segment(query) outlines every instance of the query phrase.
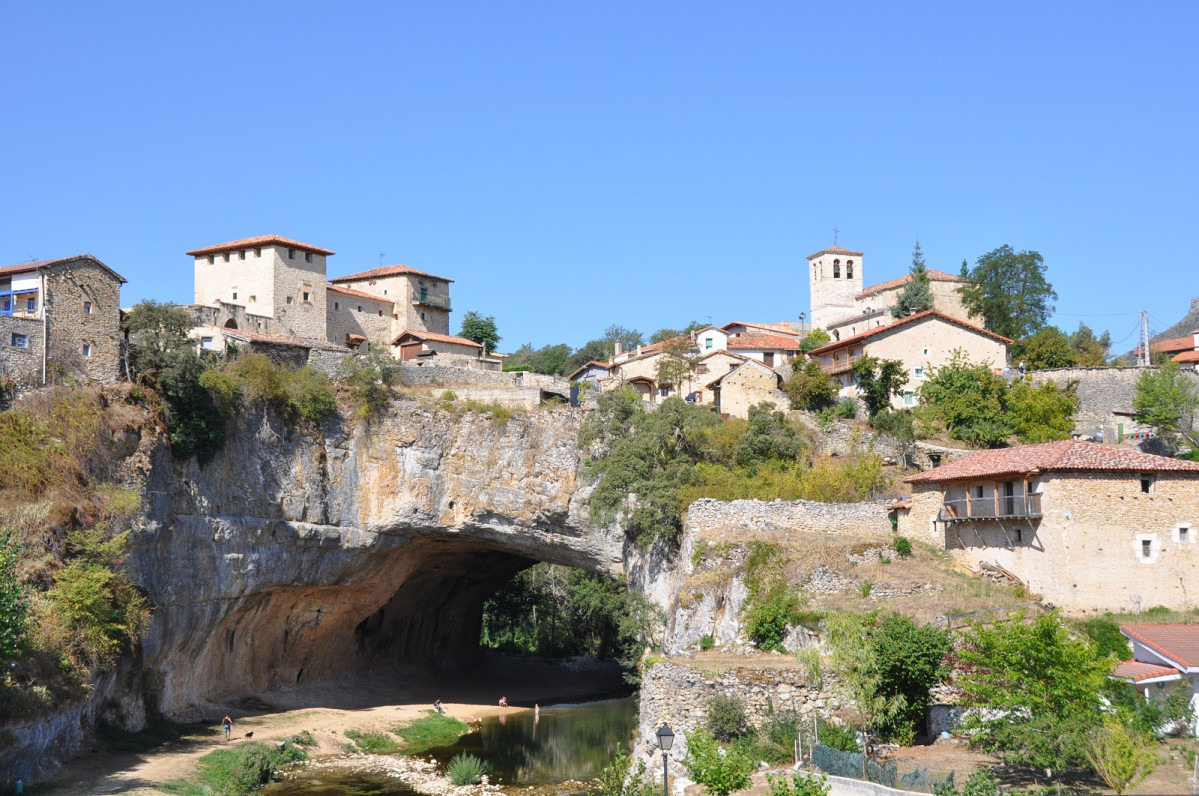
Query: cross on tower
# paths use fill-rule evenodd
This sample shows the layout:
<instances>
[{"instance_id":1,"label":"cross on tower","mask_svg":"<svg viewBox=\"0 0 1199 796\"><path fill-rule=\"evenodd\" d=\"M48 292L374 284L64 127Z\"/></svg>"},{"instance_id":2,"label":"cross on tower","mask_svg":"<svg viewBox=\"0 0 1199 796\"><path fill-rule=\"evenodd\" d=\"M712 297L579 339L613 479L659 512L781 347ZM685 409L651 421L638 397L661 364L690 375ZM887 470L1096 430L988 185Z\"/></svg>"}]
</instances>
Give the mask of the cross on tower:
<instances>
[{"instance_id":1,"label":"cross on tower","mask_svg":"<svg viewBox=\"0 0 1199 796\"><path fill-rule=\"evenodd\" d=\"M836 246L839 233L839 228L835 227L834 230L834 241L833 245Z\"/></svg>"}]
</instances>

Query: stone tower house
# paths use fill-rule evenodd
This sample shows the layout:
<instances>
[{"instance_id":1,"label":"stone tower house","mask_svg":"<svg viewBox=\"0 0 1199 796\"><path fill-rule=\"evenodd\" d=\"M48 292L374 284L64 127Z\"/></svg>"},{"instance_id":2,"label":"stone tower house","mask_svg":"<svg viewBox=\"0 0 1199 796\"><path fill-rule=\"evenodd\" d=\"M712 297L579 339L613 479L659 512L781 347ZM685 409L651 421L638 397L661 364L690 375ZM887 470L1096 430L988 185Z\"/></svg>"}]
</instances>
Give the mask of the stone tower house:
<instances>
[{"instance_id":1,"label":"stone tower house","mask_svg":"<svg viewBox=\"0 0 1199 796\"><path fill-rule=\"evenodd\" d=\"M269 235L239 240L185 252L195 259L195 304L227 308L219 325L238 329L237 317L245 314L270 318L270 331L275 334L318 340L326 340L326 258L335 252L279 236Z\"/></svg>"},{"instance_id":2,"label":"stone tower house","mask_svg":"<svg viewBox=\"0 0 1199 796\"><path fill-rule=\"evenodd\" d=\"M863 290L863 253L849 250L835 245L808 256L811 315L812 328L827 328L833 322L852 315L856 312L856 296Z\"/></svg>"}]
</instances>

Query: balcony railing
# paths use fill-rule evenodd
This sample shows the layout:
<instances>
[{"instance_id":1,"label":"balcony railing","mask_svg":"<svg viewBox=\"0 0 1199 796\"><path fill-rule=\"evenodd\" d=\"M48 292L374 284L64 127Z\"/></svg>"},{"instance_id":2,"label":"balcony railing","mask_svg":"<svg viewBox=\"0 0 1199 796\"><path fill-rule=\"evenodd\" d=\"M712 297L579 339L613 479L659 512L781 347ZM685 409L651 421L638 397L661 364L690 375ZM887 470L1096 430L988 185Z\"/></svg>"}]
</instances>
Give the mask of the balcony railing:
<instances>
[{"instance_id":1,"label":"balcony railing","mask_svg":"<svg viewBox=\"0 0 1199 796\"><path fill-rule=\"evenodd\" d=\"M446 296L420 295L418 294L413 297L412 305L422 305L447 310L451 310L450 298Z\"/></svg>"},{"instance_id":2,"label":"balcony railing","mask_svg":"<svg viewBox=\"0 0 1199 796\"><path fill-rule=\"evenodd\" d=\"M862 359L864 355L861 351L858 353L834 359L832 363L822 363L821 368L822 372L830 374L836 374L850 370L855 363Z\"/></svg>"},{"instance_id":3,"label":"balcony railing","mask_svg":"<svg viewBox=\"0 0 1199 796\"><path fill-rule=\"evenodd\" d=\"M946 500L940 510L938 520L946 522L955 522L1004 519L1034 519L1042 517L1041 493L1032 493L1025 495L1001 495L997 498L993 495L982 497L969 497L957 500Z\"/></svg>"}]
</instances>

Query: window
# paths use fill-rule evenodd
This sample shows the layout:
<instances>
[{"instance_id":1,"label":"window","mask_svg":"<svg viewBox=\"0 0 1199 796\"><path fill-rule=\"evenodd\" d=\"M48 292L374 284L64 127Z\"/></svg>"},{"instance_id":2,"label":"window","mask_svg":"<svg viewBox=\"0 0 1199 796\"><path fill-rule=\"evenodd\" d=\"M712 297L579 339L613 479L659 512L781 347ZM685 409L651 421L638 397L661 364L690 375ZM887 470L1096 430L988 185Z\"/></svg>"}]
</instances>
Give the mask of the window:
<instances>
[{"instance_id":1,"label":"window","mask_svg":"<svg viewBox=\"0 0 1199 796\"><path fill-rule=\"evenodd\" d=\"M422 303L427 302L428 298L428 287L420 287L420 300Z\"/></svg>"},{"instance_id":2,"label":"window","mask_svg":"<svg viewBox=\"0 0 1199 796\"><path fill-rule=\"evenodd\" d=\"M378 316L381 317L383 316L382 310L381 309L377 311Z\"/></svg>"},{"instance_id":3,"label":"window","mask_svg":"<svg viewBox=\"0 0 1199 796\"><path fill-rule=\"evenodd\" d=\"M922 367L915 367L914 370L914 377L917 379L924 379L924 372Z\"/></svg>"},{"instance_id":4,"label":"window","mask_svg":"<svg viewBox=\"0 0 1199 796\"><path fill-rule=\"evenodd\" d=\"M29 347L27 335L18 333L12 333L11 338L11 346L19 348L26 349Z\"/></svg>"},{"instance_id":5,"label":"window","mask_svg":"<svg viewBox=\"0 0 1199 796\"><path fill-rule=\"evenodd\" d=\"M215 256L213 255L208 255L207 259L209 264L214 264L215 262Z\"/></svg>"},{"instance_id":6,"label":"window","mask_svg":"<svg viewBox=\"0 0 1199 796\"><path fill-rule=\"evenodd\" d=\"M90 358L92 353L92 346L89 344L82 344L82 356L85 358Z\"/></svg>"},{"instance_id":7,"label":"window","mask_svg":"<svg viewBox=\"0 0 1199 796\"><path fill-rule=\"evenodd\" d=\"M903 396L903 403L905 407L910 407L915 405L915 401L914 392L909 390L910 391L904 391Z\"/></svg>"},{"instance_id":8,"label":"window","mask_svg":"<svg viewBox=\"0 0 1199 796\"><path fill-rule=\"evenodd\" d=\"M252 303L256 301L256 296L254 295L250 295L248 299L248 301Z\"/></svg>"},{"instance_id":9,"label":"window","mask_svg":"<svg viewBox=\"0 0 1199 796\"><path fill-rule=\"evenodd\" d=\"M92 314L92 303L89 301L84 301L83 306L83 314Z\"/></svg>"},{"instance_id":10,"label":"window","mask_svg":"<svg viewBox=\"0 0 1199 796\"><path fill-rule=\"evenodd\" d=\"M426 321L427 317L425 312L420 312L420 317L422 321Z\"/></svg>"},{"instance_id":11,"label":"window","mask_svg":"<svg viewBox=\"0 0 1199 796\"><path fill-rule=\"evenodd\" d=\"M1180 544L1184 544L1188 542L1189 531L1189 527L1185 526L1180 526L1178 529L1178 540Z\"/></svg>"},{"instance_id":12,"label":"window","mask_svg":"<svg viewBox=\"0 0 1199 796\"><path fill-rule=\"evenodd\" d=\"M853 279L853 268L854 264L852 260L848 260L846 266L846 279Z\"/></svg>"},{"instance_id":13,"label":"window","mask_svg":"<svg viewBox=\"0 0 1199 796\"><path fill-rule=\"evenodd\" d=\"M360 312L362 312L362 306L360 305L357 306L357 311Z\"/></svg>"},{"instance_id":14,"label":"window","mask_svg":"<svg viewBox=\"0 0 1199 796\"><path fill-rule=\"evenodd\" d=\"M305 261L309 263L313 262L312 261L312 254L310 253L305 253Z\"/></svg>"},{"instance_id":15,"label":"window","mask_svg":"<svg viewBox=\"0 0 1199 796\"><path fill-rule=\"evenodd\" d=\"M1141 475L1140 480L1140 489L1141 493L1148 494L1152 493L1153 490L1154 480L1152 476Z\"/></svg>"},{"instance_id":16,"label":"window","mask_svg":"<svg viewBox=\"0 0 1199 796\"><path fill-rule=\"evenodd\" d=\"M214 346L213 347L214 337L201 337L201 348L204 350L212 350Z\"/></svg>"},{"instance_id":17,"label":"window","mask_svg":"<svg viewBox=\"0 0 1199 796\"><path fill-rule=\"evenodd\" d=\"M246 258L246 254L245 250L240 250L238 253L238 259L241 260L245 260Z\"/></svg>"},{"instance_id":18,"label":"window","mask_svg":"<svg viewBox=\"0 0 1199 796\"><path fill-rule=\"evenodd\" d=\"M928 348L924 348L923 350L923 354L926 358L929 354L929 350Z\"/></svg>"},{"instance_id":19,"label":"window","mask_svg":"<svg viewBox=\"0 0 1199 796\"><path fill-rule=\"evenodd\" d=\"M223 261L227 263L230 261L230 256L228 252L227 252L223 254Z\"/></svg>"},{"instance_id":20,"label":"window","mask_svg":"<svg viewBox=\"0 0 1199 796\"><path fill-rule=\"evenodd\" d=\"M236 301L238 297L238 293L237 291L233 291L232 296L232 300Z\"/></svg>"},{"instance_id":21,"label":"window","mask_svg":"<svg viewBox=\"0 0 1199 796\"><path fill-rule=\"evenodd\" d=\"M980 486L975 487L975 499L982 499L984 496L984 487L980 485Z\"/></svg>"},{"instance_id":22,"label":"window","mask_svg":"<svg viewBox=\"0 0 1199 796\"><path fill-rule=\"evenodd\" d=\"M1141 542L1141 550L1143 559L1152 557L1152 540L1144 539Z\"/></svg>"},{"instance_id":23,"label":"window","mask_svg":"<svg viewBox=\"0 0 1199 796\"><path fill-rule=\"evenodd\" d=\"M289 296L286 297L286 304L290 305L291 304L293 303L293 297L289 295Z\"/></svg>"},{"instance_id":24,"label":"window","mask_svg":"<svg viewBox=\"0 0 1199 796\"><path fill-rule=\"evenodd\" d=\"M840 278L841 271L839 259L833 261L833 278Z\"/></svg>"},{"instance_id":25,"label":"window","mask_svg":"<svg viewBox=\"0 0 1199 796\"><path fill-rule=\"evenodd\" d=\"M702 364L697 366L697 374L702 375L709 373L709 368L707 364Z\"/></svg>"},{"instance_id":26,"label":"window","mask_svg":"<svg viewBox=\"0 0 1199 796\"><path fill-rule=\"evenodd\" d=\"M27 312L35 312L37 307L37 301L36 297L31 297L27 299Z\"/></svg>"},{"instance_id":27,"label":"window","mask_svg":"<svg viewBox=\"0 0 1199 796\"><path fill-rule=\"evenodd\" d=\"M255 251L255 256L257 257L261 257L262 253L262 249L260 248L256 248Z\"/></svg>"},{"instance_id":28,"label":"window","mask_svg":"<svg viewBox=\"0 0 1199 796\"><path fill-rule=\"evenodd\" d=\"M705 338L705 349L713 349L713 339L710 337Z\"/></svg>"},{"instance_id":29,"label":"window","mask_svg":"<svg viewBox=\"0 0 1199 796\"><path fill-rule=\"evenodd\" d=\"M774 367L774 352L763 352L763 364L769 367Z\"/></svg>"},{"instance_id":30,"label":"window","mask_svg":"<svg viewBox=\"0 0 1199 796\"><path fill-rule=\"evenodd\" d=\"M3 297L3 306L2 311L5 313L11 313L12 309L11 297Z\"/></svg>"},{"instance_id":31,"label":"window","mask_svg":"<svg viewBox=\"0 0 1199 796\"><path fill-rule=\"evenodd\" d=\"M334 310L339 309L339 302L336 302L335 300L334 309L336 309Z\"/></svg>"},{"instance_id":32,"label":"window","mask_svg":"<svg viewBox=\"0 0 1199 796\"><path fill-rule=\"evenodd\" d=\"M303 301L308 302L310 301L310 293L306 291L304 291L302 295L303 295Z\"/></svg>"},{"instance_id":33,"label":"window","mask_svg":"<svg viewBox=\"0 0 1199 796\"><path fill-rule=\"evenodd\" d=\"M293 249L288 249L288 259L294 259L295 255L295 253Z\"/></svg>"},{"instance_id":34,"label":"window","mask_svg":"<svg viewBox=\"0 0 1199 796\"><path fill-rule=\"evenodd\" d=\"M1015 532L1015 542L1018 543L1022 542L1022 529L1016 527Z\"/></svg>"}]
</instances>

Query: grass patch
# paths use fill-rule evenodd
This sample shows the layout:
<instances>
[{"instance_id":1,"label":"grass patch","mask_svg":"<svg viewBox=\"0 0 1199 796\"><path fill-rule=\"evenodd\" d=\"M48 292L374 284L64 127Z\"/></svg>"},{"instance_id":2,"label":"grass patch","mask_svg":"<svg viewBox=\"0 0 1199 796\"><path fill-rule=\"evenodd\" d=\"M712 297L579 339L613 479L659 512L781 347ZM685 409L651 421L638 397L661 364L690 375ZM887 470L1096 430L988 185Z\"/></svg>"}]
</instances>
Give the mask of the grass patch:
<instances>
[{"instance_id":1,"label":"grass patch","mask_svg":"<svg viewBox=\"0 0 1199 796\"><path fill-rule=\"evenodd\" d=\"M188 796L192 794L217 792L226 796L241 796L254 792L272 780L279 769L289 763L306 760L308 756L303 749L288 741L277 745L271 745L255 742L240 744L233 748L221 749L212 752L200 759L201 768L199 777L200 785L194 788L184 780L175 780L167 784L178 789L167 791Z\"/></svg>"},{"instance_id":2,"label":"grass patch","mask_svg":"<svg viewBox=\"0 0 1199 796\"><path fill-rule=\"evenodd\" d=\"M470 754L460 754L453 757L447 766L447 774L453 785L458 786L471 785L479 783L486 770L486 764L479 758Z\"/></svg>"},{"instance_id":3,"label":"grass patch","mask_svg":"<svg viewBox=\"0 0 1199 796\"><path fill-rule=\"evenodd\" d=\"M346 730L344 736L356 744L359 749L370 754L388 754L400 751L401 746L390 734L383 732L367 732L355 730Z\"/></svg>"},{"instance_id":4,"label":"grass patch","mask_svg":"<svg viewBox=\"0 0 1199 796\"><path fill-rule=\"evenodd\" d=\"M392 728L393 732L405 741L404 752L411 754L451 743L471 729L469 725L450 716L439 714L429 709L426 716Z\"/></svg>"}]
</instances>

